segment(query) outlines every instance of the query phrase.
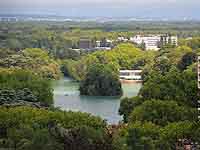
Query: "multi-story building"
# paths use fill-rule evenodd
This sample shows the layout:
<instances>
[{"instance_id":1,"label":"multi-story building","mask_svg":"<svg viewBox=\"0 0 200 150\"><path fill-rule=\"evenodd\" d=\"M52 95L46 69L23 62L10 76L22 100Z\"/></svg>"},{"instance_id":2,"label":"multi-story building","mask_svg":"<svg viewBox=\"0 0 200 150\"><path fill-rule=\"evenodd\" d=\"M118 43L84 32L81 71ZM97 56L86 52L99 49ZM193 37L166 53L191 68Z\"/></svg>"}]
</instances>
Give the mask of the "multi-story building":
<instances>
[{"instance_id":1,"label":"multi-story building","mask_svg":"<svg viewBox=\"0 0 200 150\"><path fill-rule=\"evenodd\" d=\"M91 49L94 47L92 45L92 41L90 39L86 38L81 38L79 42L79 48L82 49Z\"/></svg>"},{"instance_id":2,"label":"multi-story building","mask_svg":"<svg viewBox=\"0 0 200 150\"><path fill-rule=\"evenodd\" d=\"M131 41L135 43L140 45L143 44L145 45L145 49L148 50L159 50L159 47L158 46L161 38L159 37L161 36L155 35L147 35L149 36L136 35L135 37L131 37L130 40Z\"/></svg>"},{"instance_id":3,"label":"multi-story building","mask_svg":"<svg viewBox=\"0 0 200 150\"><path fill-rule=\"evenodd\" d=\"M160 41L161 47L163 44L163 46L168 44L176 46L178 45L178 37L176 36L170 36L166 34L167 35L161 35L160 38L161 38Z\"/></svg>"},{"instance_id":4,"label":"multi-story building","mask_svg":"<svg viewBox=\"0 0 200 150\"><path fill-rule=\"evenodd\" d=\"M178 37L176 36L171 36L171 39L170 40L172 45L178 46Z\"/></svg>"},{"instance_id":5,"label":"multi-story building","mask_svg":"<svg viewBox=\"0 0 200 150\"><path fill-rule=\"evenodd\" d=\"M101 41L96 41L96 47L101 47Z\"/></svg>"},{"instance_id":6,"label":"multi-story building","mask_svg":"<svg viewBox=\"0 0 200 150\"><path fill-rule=\"evenodd\" d=\"M122 37L118 37L117 41L122 42L128 42L130 40L128 38L124 37L120 36Z\"/></svg>"},{"instance_id":7,"label":"multi-story building","mask_svg":"<svg viewBox=\"0 0 200 150\"><path fill-rule=\"evenodd\" d=\"M177 46L178 44L177 45L178 41L177 43L178 39L177 36L170 36L166 34L167 35L149 35L145 36L141 35L137 35L133 37L129 38L131 39L129 40L135 43L140 45L143 44L144 44L146 50L159 50L161 45L162 46L164 45L171 44Z\"/></svg>"},{"instance_id":8,"label":"multi-story building","mask_svg":"<svg viewBox=\"0 0 200 150\"><path fill-rule=\"evenodd\" d=\"M105 39L100 40L102 41L96 41L96 49L103 49L108 50L112 48L112 45L113 41L111 40Z\"/></svg>"}]
</instances>

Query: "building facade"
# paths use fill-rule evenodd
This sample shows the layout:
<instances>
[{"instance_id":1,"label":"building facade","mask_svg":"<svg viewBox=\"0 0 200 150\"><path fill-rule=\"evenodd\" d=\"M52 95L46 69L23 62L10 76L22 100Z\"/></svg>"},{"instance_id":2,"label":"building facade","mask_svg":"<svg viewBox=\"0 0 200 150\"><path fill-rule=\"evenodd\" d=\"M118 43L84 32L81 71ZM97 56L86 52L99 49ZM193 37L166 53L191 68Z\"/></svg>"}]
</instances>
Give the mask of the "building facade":
<instances>
[{"instance_id":1,"label":"building facade","mask_svg":"<svg viewBox=\"0 0 200 150\"><path fill-rule=\"evenodd\" d=\"M161 46L163 46L169 44L177 46L178 44L178 40L177 36L170 36L166 34L167 35L145 35L147 36L141 35L137 35L133 37L130 38L130 41L135 43L139 45L144 44L145 48L145 50L159 50Z\"/></svg>"},{"instance_id":2,"label":"building facade","mask_svg":"<svg viewBox=\"0 0 200 150\"><path fill-rule=\"evenodd\" d=\"M122 42L128 42L130 40L128 38L120 36L120 37L117 38L117 41Z\"/></svg>"},{"instance_id":3,"label":"building facade","mask_svg":"<svg viewBox=\"0 0 200 150\"><path fill-rule=\"evenodd\" d=\"M178 37L176 36L162 35L159 37L161 38L160 41L162 46L169 44L172 45L177 46L178 44Z\"/></svg>"},{"instance_id":4,"label":"building facade","mask_svg":"<svg viewBox=\"0 0 200 150\"><path fill-rule=\"evenodd\" d=\"M96 41L96 47L94 48L101 50L101 49L104 50L110 50L112 48L113 42L112 40L106 39L105 38L100 41Z\"/></svg>"},{"instance_id":5,"label":"building facade","mask_svg":"<svg viewBox=\"0 0 200 150\"><path fill-rule=\"evenodd\" d=\"M79 45L79 49L86 49L87 50L88 49L92 49L93 47L92 45L92 41L91 40L86 38L82 38L81 40L80 38Z\"/></svg>"}]
</instances>

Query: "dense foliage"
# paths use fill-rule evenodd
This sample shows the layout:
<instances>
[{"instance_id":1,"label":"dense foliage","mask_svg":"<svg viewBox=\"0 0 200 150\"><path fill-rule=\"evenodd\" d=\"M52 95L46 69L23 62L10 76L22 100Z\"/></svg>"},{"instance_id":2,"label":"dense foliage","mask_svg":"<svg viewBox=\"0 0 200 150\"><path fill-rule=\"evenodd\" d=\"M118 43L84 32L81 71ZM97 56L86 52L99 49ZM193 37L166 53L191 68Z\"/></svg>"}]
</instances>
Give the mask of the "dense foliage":
<instances>
[{"instance_id":1,"label":"dense foliage","mask_svg":"<svg viewBox=\"0 0 200 150\"><path fill-rule=\"evenodd\" d=\"M112 65L94 64L90 67L87 74L86 73L86 77L80 84L80 91L81 95L100 96L121 96L122 94L122 90L121 83L119 79L118 70Z\"/></svg>"},{"instance_id":2,"label":"dense foliage","mask_svg":"<svg viewBox=\"0 0 200 150\"><path fill-rule=\"evenodd\" d=\"M196 107L199 96L197 86L197 80L196 63L200 50L200 38L194 36L199 36L199 22L150 22L135 22L105 23L83 22L78 23L69 21L64 23L54 22L25 22L10 23L2 22L0 27L0 106L0 148L26 150L52 150L124 150L139 150L143 149L150 150L174 150L176 147L177 140L187 140L200 143L200 123L197 119L197 112ZM110 128L103 120L85 113L76 112L67 112L49 107L53 102L53 96L49 81L43 79L58 79L60 76L60 68L65 74L81 82L80 90L81 94L94 95L122 95L121 85L119 81L118 72L121 69L143 69L143 85L137 97L123 99L120 105L119 114L123 116L123 123ZM117 42L112 43L115 47L111 50L105 50L93 52L79 51L77 49L80 38L85 37L91 40L94 45L96 40L106 39L115 40L120 36L128 38L138 33L138 32L160 34L168 32L172 34L177 34L179 38L192 37L194 38L180 39L178 48L167 45L157 52L149 51L143 51L144 45L136 46L130 43L121 44ZM34 107L27 107L37 103L48 107L39 109ZM9 105L17 103L24 105L31 104L20 108L17 104L10 108Z\"/></svg>"},{"instance_id":3,"label":"dense foliage","mask_svg":"<svg viewBox=\"0 0 200 150\"><path fill-rule=\"evenodd\" d=\"M163 75L158 72L152 72L151 75L150 79L145 82L144 85L140 91L140 95L145 99L154 99L171 100L175 100L181 103L187 104L194 107L197 105L197 101L199 98L198 94L197 81L197 75L195 67L197 65L195 65L182 72L175 68L171 68L170 71Z\"/></svg>"},{"instance_id":4,"label":"dense foliage","mask_svg":"<svg viewBox=\"0 0 200 150\"><path fill-rule=\"evenodd\" d=\"M39 102L44 105L49 105L53 103L53 92L50 85L49 81L43 79L38 76L34 75L30 72L25 70L17 69L3 69L1 70L0 71L0 103L13 103L21 101L34 102Z\"/></svg>"},{"instance_id":5,"label":"dense foliage","mask_svg":"<svg viewBox=\"0 0 200 150\"><path fill-rule=\"evenodd\" d=\"M0 90L0 105L7 104L12 103L10 104L21 101L33 102L37 102L36 96L27 88L25 88L20 90L4 89Z\"/></svg>"},{"instance_id":6,"label":"dense foliage","mask_svg":"<svg viewBox=\"0 0 200 150\"><path fill-rule=\"evenodd\" d=\"M95 63L107 64L111 64L115 65L118 69L139 69L143 68L146 64L151 64L155 55L156 52L151 51L147 52L145 52L137 48L132 44L128 43L129 44L120 44L113 49L108 51L98 51L88 55L81 57L80 61L68 60L63 62L63 68L67 74L77 80L83 80L86 76L89 67L93 65Z\"/></svg>"},{"instance_id":7,"label":"dense foliage","mask_svg":"<svg viewBox=\"0 0 200 150\"><path fill-rule=\"evenodd\" d=\"M129 122L133 122L138 121L144 122L146 121L151 122L157 125L164 126L170 123L171 122L185 121L186 120L194 121L198 118L196 116L197 112L196 108L189 108L186 106L179 106L176 102L172 101L167 101L167 104L165 101L157 100L149 100L151 101L146 101L141 105L135 108L131 113L129 117Z\"/></svg>"},{"instance_id":8,"label":"dense foliage","mask_svg":"<svg viewBox=\"0 0 200 150\"><path fill-rule=\"evenodd\" d=\"M176 148L178 142L185 141L194 142L199 142L200 136L196 131L199 131L200 125L198 119L197 102L199 98L197 83L197 57L199 53L199 42L198 38L187 40L182 40L179 47L173 48L164 48L159 51L154 58L152 63L145 65L143 69L143 85L137 97L131 98L126 98L122 99L119 110L119 114L123 116L124 122L126 122L128 126L123 133L122 138L127 140L123 143L127 143L130 149L146 149L150 150L161 149L172 150Z\"/></svg>"},{"instance_id":9,"label":"dense foliage","mask_svg":"<svg viewBox=\"0 0 200 150\"><path fill-rule=\"evenodd\" d=\"M81 94L85 95L112 96L120 95L122 94L118 76L119 72L118 73L119 69L140 69L144 67L147 63L150 64L152 63L152 59L155 55L155 52L149 51L151 52L145 52L137 48L132 44L120 44L112 50L106 51L99 51L89 54L85 56L81 57L81 59L77 61L73 60L67 60L63 61L62 69L64 73L81 82L80 91L81 89ZM98 66L94 64L99 64Z\"/></svg>"},{"instance_id":10,"label":"dense foliage","mask_svg":"<svg viewBox=\"0 0 200 150\"><path fill-rule=\"evenodd\" d=\"M28 48L21 51L17 52L9 50L0 49L0 53L2 53L0 61L0 67L3 68L17 68L29 70L38 75L45 78L54 79L58 79L60 76L60 71L59 66L56 61L49 57L48 53L41 49L31 48L33 49Z\"/></svg>"},{"instance_id":11,"label":"dense foliage","mask_svg":"<svg viewBox=\"0 0 200 150\"><path fill-rule=\"evenodd\" d=\"M105 122L98 117L94 117L88 114L84 113L77 112L77 113L72 112L52 111L42 109L38 109L29 107L19 107L10 109L2 107L0 109L0 148L4 148L25 149L25 150L32 149L39 149L43 150L48 149L54 149L69 150L67 149L76 150L80 150L84 148L88 150L94 150L92 149L100 150L104 149L106 150L110 150L114 149L111 138L107 132Z\"/></svg>"},{"instance_id":12,"label":"dense foliage","mask_svg":"<svg viewBox=\"0 0 200 150\"><path fill-rule=\"evenodd\" d=\"M127 145L128 143L130 149L133 150L137 149L138 150L146 149L149 150L161 150L159 149L168 150L172 150L176 148L177 140L180 139L186 139L197 142L198 143L200 139L199 137L200 135L198 131L200 130L200 126L199 122L179 121L181 122L175 122L168 125L162 128L150 122L140 123L142 122L136 122L132 124L130 124L127 130Z\"/></svg>"},{"instance_id":13,"label":"dense foliage","mask_svg":"<svg viewBox=\"0 0 200 150\"><path fill-rule=\"evenodd\" d=\"M128 121L129 116L136 106L137 106L143 103L143 100L139 97L133 97L131 98L123 98L123 99L120 104L119 113L122 117L123 115L123 120L126 124Z\"/></svg>"}]
</instances>

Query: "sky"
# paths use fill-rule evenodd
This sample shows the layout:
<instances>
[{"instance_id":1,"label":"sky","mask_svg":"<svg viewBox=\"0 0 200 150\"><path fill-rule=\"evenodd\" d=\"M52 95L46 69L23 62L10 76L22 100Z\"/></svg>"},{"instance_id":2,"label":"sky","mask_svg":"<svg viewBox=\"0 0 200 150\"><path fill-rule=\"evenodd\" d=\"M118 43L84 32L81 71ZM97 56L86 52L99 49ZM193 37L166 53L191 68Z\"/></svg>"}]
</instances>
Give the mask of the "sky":
<instances>
[{"instance_id":1,"label":"sky","mask_svg":"<svg viewBox=\"0 0 200 150\"><path fill-rule=\"evenodd\" d=\"M0 14L44 14L59 15L79 17L138 17L146 17L171 18L184 18L182 17L189 18L200 19L200 0L0 0Z\"/></svg>"}]
</instances>

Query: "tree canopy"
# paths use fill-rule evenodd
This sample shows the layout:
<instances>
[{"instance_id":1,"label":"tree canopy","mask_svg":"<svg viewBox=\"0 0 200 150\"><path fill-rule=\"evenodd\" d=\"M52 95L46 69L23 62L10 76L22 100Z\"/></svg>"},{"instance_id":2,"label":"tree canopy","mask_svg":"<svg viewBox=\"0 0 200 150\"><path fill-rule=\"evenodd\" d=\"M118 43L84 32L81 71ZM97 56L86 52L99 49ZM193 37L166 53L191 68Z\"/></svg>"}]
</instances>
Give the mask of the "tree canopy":
<instances>
[{"instance_id":1,"label":"tree canopy","mask_svg":"<svg viewBox=\"0 0 200 150\"><path fill-rule=\"evenodd\" d=\"M58 63L50 57L46 51L38 48L29 48L25 49L16 53L6 53L5 56L0 59L0 67L3 68L19 68L29 70L38 75L45 78L52 79L58 79L60 76L60 71ZM0 51L4 51L3 49Z\"/></svg>"},{"instance_id":2,"label":"tree canopy","mask_svg":"<svg viewBox=\"0 0 200 150\"><path fill-rule=\"evenodd\" d=\"M118 70L112 65L94 64L90 67L87 74L86 73L86 77L80 84L80 91L81 95L100 96L121 96L122 94L122 89L121 84L119 80Z\"/></svg>"},{"instance_id":3,"label":"tree canopy","mask_svg":"<svg viewBox=\"0 0 200 150\"><path fill-rule=\"evenodd\" d=\"M26 70L18 69L1 69L0 72L0 84L0 103L4 104L5 103L13 103L21 101L34 102L40 102L40 103L45 105L49 105L53 104L53 91L49 82L49 81L42 78L38 76L32 74L32 72Z\"/></svg>"},{"instance_id":4,"label":"tree canopy","mask_svg":"<svg viewBox=\"0 0 200 150\"><path fill-rule=\"evenodd\" d=\"M83 148L90 150L94 149L99 150L105 149L106 150L112 150L114 146L112 144L112 140L107 132L106 127L106 123L98 117L94 117L89 114L77 112L52 111L43 109L39 109L30 107L22 107L10 108L0 107L0 147L7 148L24 149L28 150L29 149L53 149L67 150L69 149L76 150L80 150Z\"/></svg>"}]
</instances>

